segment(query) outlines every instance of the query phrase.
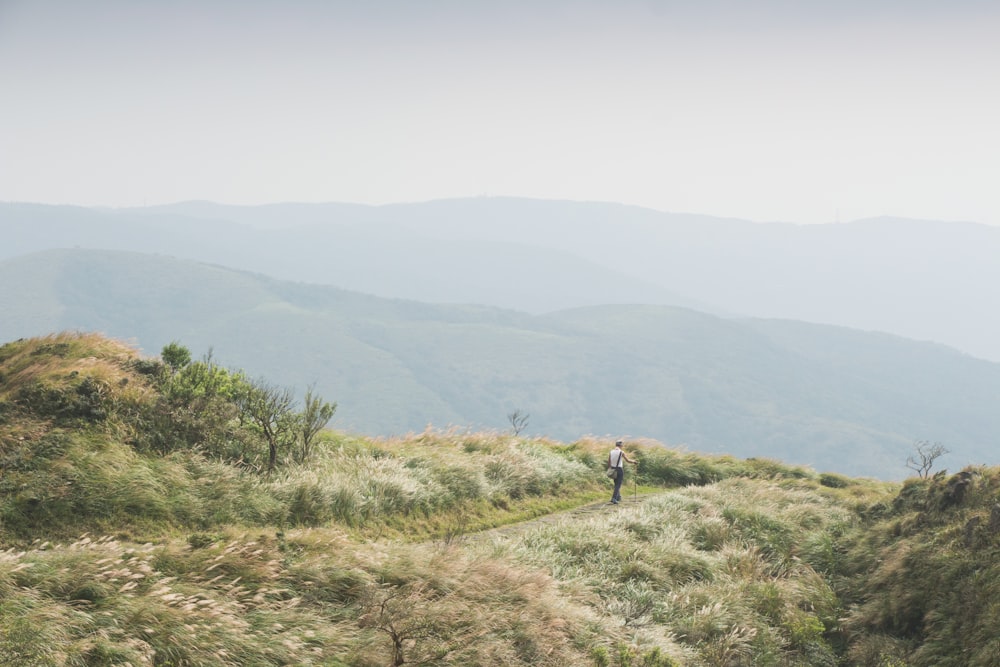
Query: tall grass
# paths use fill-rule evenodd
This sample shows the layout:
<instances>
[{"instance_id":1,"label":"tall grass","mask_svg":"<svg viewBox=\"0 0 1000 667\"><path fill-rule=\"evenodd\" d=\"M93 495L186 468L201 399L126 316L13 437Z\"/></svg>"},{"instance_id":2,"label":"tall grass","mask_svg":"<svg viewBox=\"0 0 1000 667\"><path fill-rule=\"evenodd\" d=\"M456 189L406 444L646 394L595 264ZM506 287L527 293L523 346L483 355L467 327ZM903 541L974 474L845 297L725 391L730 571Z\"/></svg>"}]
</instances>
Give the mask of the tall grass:
<instances>
[{"instance_id":1,"label":"tall grass","mask_svg":"<svg viewBox=\"0 0 1000 667\"><path fill-rule=\"evenodd\" d=\"M408 663L538 665L586 664L589 647L603 643L593 611L563 595L552 577L502 560L474 557L435 545L383 545L375 551L329 531L294 531L280 538L224 533L182 543L132 545L110 537L83 537L67 545L39 544L29 550L0 552L0 636L6 664L57 665L129 664L138 665L386 665L398 658Z\"/></svg>"},{"instance_id":2,"label":"tall grass","mask_svg":"<svg viewBox=\"0 0 1000 667\"><path fill-rule=\"evenodd\" d=\"M455 512L478 505L505 507L511 502L535 496L554 496L569 488L600 489L600 479L590 467L552 447L537 443L506 439L501 441L485 435L481 441L467 435L457 444L446 434L437 439L425 434L412 438L370 442L344 436L321 443L316 456L307 467L290 467L280 473L272 483L273 492L288 508L288 521L294 525L316 525L325 521L334 521L354 527L373 522L407 520L411 524L440 513Z\"/></svg>"},{"instance_id":3,"label":"tall grass","mask_svg":"<svg viewBox=\"0 0 1000 667\"><path fill-rule=\"evenodd\" d=\"M309 465L288 465L266 479L215 459L218 442L195 441L162 449L145 444L176 441L178 434L206 438L204 429L176 424L158 401L154 379L138 372L133 349L97 335L67 333L0 346L0 443L0 526L7 541L24 541L41 532L62 539L81 530L151 532L174 528L204 528L228 524L289 526L340 523L355 529L390 527L399 532L413 522L426 520L424 533L448 532L471 511L483 516L528 504L535 498L553 498L600 489L600 480L576 454L547 442L528 442L497 434L424 433L401 439L374 441L326 433ZM230 427L212 421L210 439L226 438Z\"/></svg>"},{"instance_id":4,"label":"tall grass","mask_svg":"<svg viewBox=\"0 0 1000 667\"><path fill-rule=\"evenodd\" d=\"M940 476L927 480L909 480L891 505L881 505L870 528L845 542L845 555L836 571L843 598L852 605L845 624L849 644L848 655L859 665L904 664L916 667L947 665L981 667L1000 664L1000 566L996 557L1000 550L1000 470L973 466L952 477Z\"/></svg>"},{"instance_id":5,"label":"tall grass","mask_svg":"<svg viewBox=\"0 0 1000 667\"><path fill-rule=\"evenodd\" d=\"M287 465L265 477L218 460L197 440L162 449L139 445L198 435L198 428L150 436L149 428L169 427L171 419L148 420L156 386L136 371L134 350L99 336L62 334L0 346L0 550L0 663L20 665L300 665L471 664L629 667L850 664L877 667L1000 664L1000 568L1000 471L983 467L895 486L812 471L770 460L704 456L638 441L625 446L641 463L629 473L644 488L645 502L548 517L547 521L475 540L452 539L469 532L607 496L610 484L601 474L610 444L594 437L567 444L495 433L435 432L379 440L326 431L307 465ZM217 437L228 438L226 414L220 411Z\"/></svg>"},{"instance_id":6,"label":"tall grass","mask_svg":"<svg viewBox=\"0 0 1000 667\"><path fill-rule=\"evenodd\" d=\"M805 486L792 488L744 479L732 479L707 487L693 487L664 494L639 505L614 507L585 519L576 517L538 527L512 542L491 545L519 561L546 568L566 586L589 592L592 607L622 629L660 626L673 639L659 650L682 665L779 664L835 665L837 657L827 637L837 630L839 609L836 595L798 547L818 535L841 530L855 521L850 513L818 491Z\"/></svg>"},{"instance_id":7,"label":"tall grass","mask_svg":"<svg viewBox=\"0 0 1000 667\"><path fill-rule=\"evenodd\" d=\"M316 639L326 635L326 623L314 611L303 613L293 594L280 585L279 555L270 547L243 539L188 554L169 547L127 545L109 537L94 539L85 536L70 545L47 545L21 552L5 552L0 560L0 581L14 603L0 605L0 627L12 653L32 660L13 664L70 665L116 664L153 665L329 664L332 655L317 645ZM25 615L50 619L31 634L19 619Z\"/></svg>"}]
</instances>

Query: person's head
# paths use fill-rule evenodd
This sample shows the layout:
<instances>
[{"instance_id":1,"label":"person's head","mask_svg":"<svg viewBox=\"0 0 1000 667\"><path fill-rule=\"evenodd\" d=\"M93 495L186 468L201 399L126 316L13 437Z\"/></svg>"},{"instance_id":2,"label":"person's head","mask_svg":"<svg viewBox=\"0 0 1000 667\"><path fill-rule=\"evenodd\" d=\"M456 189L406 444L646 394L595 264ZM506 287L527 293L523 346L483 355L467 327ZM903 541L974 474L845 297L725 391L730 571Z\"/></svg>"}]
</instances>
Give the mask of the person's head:
<instances>
[{"instance_id":1,"label":"person's head","mask_svg":"<svg viewBox=\"0 0 1000 667\"><path fill-rule=\"evenodd\" d=\"M620 448L623 446L623 441L619 440L618 439L615 443L615 447Z\"/></svg>"}]
</instances>

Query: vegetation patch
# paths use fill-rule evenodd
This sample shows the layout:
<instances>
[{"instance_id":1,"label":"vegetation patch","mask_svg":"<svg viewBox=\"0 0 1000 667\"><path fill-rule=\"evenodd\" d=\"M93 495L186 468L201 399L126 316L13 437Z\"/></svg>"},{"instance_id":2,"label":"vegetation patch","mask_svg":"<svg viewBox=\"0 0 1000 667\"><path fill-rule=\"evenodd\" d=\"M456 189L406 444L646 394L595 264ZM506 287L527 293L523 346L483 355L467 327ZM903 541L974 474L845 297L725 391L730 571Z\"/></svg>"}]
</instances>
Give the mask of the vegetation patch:
<instances>
[{"instance_id":1,"label":"vegetation patch","mask_svg":"<svg viewBox=\"0 0 1000 667\"><path fill-rule=\"evenodd\" d=\"M640 464L628 472L635 492L618 506L605 505L611 483L602 473L609 443L588 437L568 444L501 433L436 432L378 440L316 428L331 405L314 396L312 418L306 405L279 407L268 424L252 418L242 402L254 386L279 399L266 383L185 355L181 345L167 346L161 359L145 360L123 345L90 334L64 334L0 346L0 654L12 665L551 665L728 667L737 665L992 666L1000 661L1000 470L984 467L922 475L899 486L820 473L770 460L704 456L649 443L627 443Z\"/></svg>"}]
</instances>

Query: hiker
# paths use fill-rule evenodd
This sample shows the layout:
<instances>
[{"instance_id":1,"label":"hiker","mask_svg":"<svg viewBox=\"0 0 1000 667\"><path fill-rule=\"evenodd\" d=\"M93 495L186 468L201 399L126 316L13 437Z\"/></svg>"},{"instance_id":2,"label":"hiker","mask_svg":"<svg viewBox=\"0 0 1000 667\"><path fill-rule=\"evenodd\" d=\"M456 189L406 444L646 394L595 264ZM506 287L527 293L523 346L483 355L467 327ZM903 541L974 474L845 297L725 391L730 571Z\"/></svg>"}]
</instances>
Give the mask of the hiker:
<instances>
[{"instance_id":1,"label":"hiker","mask_svg":"<svg viewBox=\"0 0 1000 667\"><path fill-rule=\"evenodd\" d=\"M624 472L623 461L635 464L639 461L629 458L622 448L624 442L617 440L614 448L609 452L608 463L608 467L616 470L616 474L614 478L614 486L613 495L610 504L618 504L621 500L620 490L624 479Z\"/></svg>"}]
</instances>

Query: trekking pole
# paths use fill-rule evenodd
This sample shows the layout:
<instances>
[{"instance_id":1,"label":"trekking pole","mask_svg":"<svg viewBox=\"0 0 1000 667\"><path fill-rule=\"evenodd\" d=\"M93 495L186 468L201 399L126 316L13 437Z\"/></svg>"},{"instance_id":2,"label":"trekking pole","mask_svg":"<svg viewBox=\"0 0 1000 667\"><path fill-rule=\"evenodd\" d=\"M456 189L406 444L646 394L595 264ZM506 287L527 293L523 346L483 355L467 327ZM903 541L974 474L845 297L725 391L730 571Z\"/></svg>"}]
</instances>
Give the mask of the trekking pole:
<instances>
[{"instance_id":1,"label":"trekking pole","mask_svg":"<svg viewBox=\"0 0 1000 667\"><path fill-rule=\"evenodd\" d=\"M637 502L637 493L638 471L638 467L639 463L636 459L635 467L634 476L633 474L634 480L634 503Z\"/></svg>"}]
</instances>

